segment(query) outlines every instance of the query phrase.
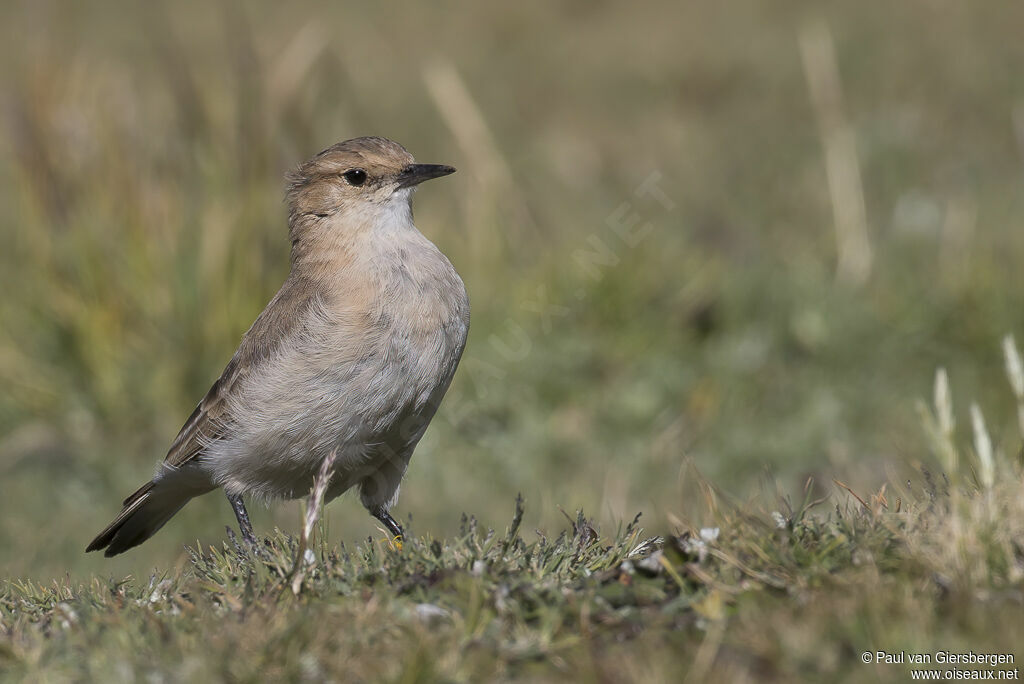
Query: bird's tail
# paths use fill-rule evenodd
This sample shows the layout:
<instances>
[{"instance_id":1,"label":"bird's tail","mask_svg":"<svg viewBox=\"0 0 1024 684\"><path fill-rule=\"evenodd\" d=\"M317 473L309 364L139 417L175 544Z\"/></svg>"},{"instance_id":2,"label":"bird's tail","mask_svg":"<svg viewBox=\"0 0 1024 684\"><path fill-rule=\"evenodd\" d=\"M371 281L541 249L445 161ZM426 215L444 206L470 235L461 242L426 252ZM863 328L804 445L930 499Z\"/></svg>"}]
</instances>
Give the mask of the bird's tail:
<instances>
[{"instance_id":1,"label":"bird's tail","mask_svg":"<svg viewBox=\"0 0 1024 684\"><path fill-rule=\"evenodd\" d=\"M117 516L87 547L86 552L105 549L104 556L110 557L128 550L144 542L154 534L194 496L194 492L183 492L177 487L168 486L167 482L162 483L150 481L140 488L123 502L123 508Z\"/></svg>"}]
</instances>

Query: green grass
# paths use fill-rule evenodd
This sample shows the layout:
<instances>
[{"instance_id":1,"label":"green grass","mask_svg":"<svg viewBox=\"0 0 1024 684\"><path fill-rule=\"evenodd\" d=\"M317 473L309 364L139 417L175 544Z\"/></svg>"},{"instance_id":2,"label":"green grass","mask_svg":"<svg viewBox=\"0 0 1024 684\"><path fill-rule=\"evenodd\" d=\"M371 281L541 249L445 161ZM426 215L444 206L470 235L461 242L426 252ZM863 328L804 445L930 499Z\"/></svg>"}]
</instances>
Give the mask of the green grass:
<instances>
[{"instance_id":1,"label":"green grass","mask_svg":"<svg viewBox=\"0 0 1024 684\"><path fill-rule=\"evenodd\" d=\"M904 490L839 504L812 499L810 486L799 504L780 499L771 515L727 502L700 478L710 527L664 538L647 536L637 522L605 535L580 513L556 538L521 533L523 511L518 502L511 522L505 530L484 529L471 517L447 540L415 536L399 547L377 538L352 546L331 546L324 528L300 564L297 542L280 531L264 541L257 554L236 544L188 549L189 561L178 568L138 579L7 583L0 591L0 664L8 677L32 681L97 679L226 680L462 681L503 680L674 681L686 674L692 681L907 681L908 666L861 663L863 651L1016 653L1024 562L1021 468L999 466L1010 477L992 489L936 481L927 474Z\"/></svg>"},{"instance_id":2,"label":"green grass","mask_svg":"<svg viewBox=\"0 0 1024 684\"><path fill-rule=\"evenodd\" d=\"M0 6L0 512L0 581L6 604L0 635L1 674L53 680L168 673L199 667L242 678L263 652L280 668L393 677L487 678L676 679L681 668L757 679L904 677L902 669L869 672L854 662L862 647L998 650L1022 627L1014 549L1021 547L1017 408L1005 380L998 344L1008 332L1023 340L1022 64L1021 3L757 3L549 3L327 6L311 3L100 3L6 3ZM452 163L460 172L418 193L416 223L447 253L467 283L474 316L463 366L413 461L395 515L412 521L413 538L400 553L356 542L381 533L353 498L329 505L323 545L347 544L349 561L322 560L299 599L281 593L282 577L258 562L250 588L208 576L228 560L192 563L182 547L221 548L231 511L218 494L194 500L146 545L113 560L82 551L152 469L288 269L282 174L332 142L367 133L402 141L421 161ZM559 570L537 616L510 594L507 617L495 618L497 575L473 576L460 515L469 511L484 529L504 530L517 491L524 495L523 544L570 534L561 510L585 510L606 547L627 548L618 531L640 511L646 539L718 527L721 553L785 584L781 590L713 555L700 562L669 557L685 588L667 572L636 580L650 596L600 599L622 583L581 571L600 549ZM819 18L833 35L842 102L859 166L873 267L862 284L837 278L837 244L819 120L801 58L801 39ZM414 574L435 538L452 579L404 593L388 582L339 584L342 577ZM976 477L969 406L975 401L984 413L999 471L992 489ZM810 498L831 497L804 518L811 532L773 528L780 492L800 492L810 478ZM251 510L258 532L298 533L301 503ZM943 420L915 410L944 366L956 401ZM610 224L626 204L649 230L638 243L626 244ZM886 485L889 510L864 513L834 477L864 497ZM64 631L49 588L54 581L79 618ZM171 581L168 598L141 607L151 576ZM414 617L417 602L441 605L450 615L429 626ZM581 257L597 240L613 252L597 270ZM712 586L720 590L722 620L700 613ZM669 205L636 191L655 172ZM525 552L518 548L494 569L513 579ZM692 467L715 485L714 506L700 492ZM929 490L946 503L929 510ZM543 584L526 569L523 586Z\"/></svg>"}]
</instances>

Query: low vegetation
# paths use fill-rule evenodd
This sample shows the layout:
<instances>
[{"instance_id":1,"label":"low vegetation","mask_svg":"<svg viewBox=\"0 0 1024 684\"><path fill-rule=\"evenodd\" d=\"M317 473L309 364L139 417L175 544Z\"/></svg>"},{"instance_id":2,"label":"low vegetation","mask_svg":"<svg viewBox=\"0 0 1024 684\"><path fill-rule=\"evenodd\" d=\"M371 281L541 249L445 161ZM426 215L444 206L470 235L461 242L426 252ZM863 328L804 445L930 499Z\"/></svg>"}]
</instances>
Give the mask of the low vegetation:
<instances>
[{"instance_id":1,"label":"low vegetation","mask_svg":"<svg viewBox=\"0 0 1024 684\"><path fill-rule=\"evenodd\" d=\"M984 451L987 435L979 432L973 457L946 441L944 452L970 467L942 476L923 470L913 479L862 497L837 480L832 494L815 499L810 480L799 502L777 497L771 509L731 501L694 472L695 495L703 502L703 525L652 537L636 520L614 531L601 531L580 511L556 538L522 531L523 501L517 498L511 523L503 530L483 529L474 518L464 518L458 535L448 540L413 536L404 541L370 538L355 547L332 546L322 521L313 540L298 540L278 531L251 550L232 535L220 547L190 548L184 566L148 578L94 579L89 583L9 581L0 587L0 669L10 677L27 680L197 680L476 681L508 679L622 681L794 681L906 681L909 665L861 662L863 653L1016 652L1024 593L1024 471L1019 463ZM940 385L930 424L941 425L948 407Z\"/></svg>"}]
</instances>

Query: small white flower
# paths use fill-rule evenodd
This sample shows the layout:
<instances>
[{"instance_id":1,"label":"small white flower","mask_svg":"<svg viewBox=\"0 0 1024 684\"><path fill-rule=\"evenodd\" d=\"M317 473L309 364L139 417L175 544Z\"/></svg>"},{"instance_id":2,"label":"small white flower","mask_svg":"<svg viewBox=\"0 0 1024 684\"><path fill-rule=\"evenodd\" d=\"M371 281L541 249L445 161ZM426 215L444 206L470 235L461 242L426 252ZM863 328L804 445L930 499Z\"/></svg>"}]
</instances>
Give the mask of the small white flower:
<instances>
[{"instance_id":1,"label":"small white flower","mask_svg":"<svg viewBox=\"0 0 1024 684\"><path fill-rule=\"evenodd\" d=\"M689 538L683 543L683 548L686 553L697 556L698 562L702 562L706 559L708 551L706 542L701 539Z\"/></svg>"},{"instance_id":2,"label":"small white flower","mask_svg":"<svg viewBox=\"0 0 1024 684\"><path fill-rule=\"evenodd\" d=\"M785 529L789 523L786 519L781 513L777 511L772 511L771 516L775 524L776 528L781 529Z\"/></svg>"},{"instance_id":3,"label":"small white flower","mask_svg":"<svg viewBox=\"0 0 1024 684\"><path fill-rule=\"evenodd\" d=\"M663 551L659 549L648 557L638 560L634 566L630 563L629 573L632 574L637 569L642 570L645 574L655 576L660 574L663 570L661 559L663 555ZM627 561L623 565L624 569L629 562Z\"/></svg>"},{"instance_id":4,"label":"small white flower","mask_svg":"<svg viewBox=\"0 0 1024 684\"><path fill-rule=\"evenodd\" d=\"M717 541L721 530L717 527L712 528L701 528L700 533L700 537L704 542L711 543Z\"/></svg>"},{"instance_id":5,"label":"small white flower","mask_svg":"<svg viewBox=\"0 0 1024 684\"><path fill-rule=\"evenodd\" d=\"M62 629L67 630L74 624L78 622L78 614L67 602L61 602L56 605L60 616L60 624Z\"/></svg>"},{"instance_id":6,"label":"small white flower","mask_svg":"<svg viewBox=\"0 0 1024 684\"><path fill-rule=\"evenodd\" d=\"M416 615L422 622L429 623L434 623L442 619L449 617L450 613L446 610L436 605L428 603L420 603L415 606L415 611Z\"/></svg>"},{"instance_id":7,"label":"small white flower","mask_svg":"<svg viewBox=\"0 0 1024 684\"><path fill-rule=\"evenodd\" d=\"M170 579L164 579L157 584L149 598L149 603L153 604L161 602L167 599L172 583Z\"/></svg>"}]
</instances>

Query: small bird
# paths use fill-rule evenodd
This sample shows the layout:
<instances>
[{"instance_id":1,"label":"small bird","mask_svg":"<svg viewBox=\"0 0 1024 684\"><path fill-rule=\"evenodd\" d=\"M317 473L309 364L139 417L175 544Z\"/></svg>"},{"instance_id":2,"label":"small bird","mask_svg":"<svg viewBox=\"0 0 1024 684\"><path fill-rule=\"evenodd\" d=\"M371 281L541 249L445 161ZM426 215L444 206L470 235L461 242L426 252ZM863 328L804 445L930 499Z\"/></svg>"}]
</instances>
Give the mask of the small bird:
<instances>
[{"instance_id":1,"label":"small bird","mask_svg":"<svg viewBox=\"0 0 1024 684\"><path fill-rule=\"evenodd\" d=\"M257 544L242 496L266 501L307 495L326 457L337 454L325 497L327 501L356 486L364 507L398 538L404 533L389 513L414 450L449 387L465 346L470 317L468 297L462 280L445 255L414 226L411 205L412 193L421 182L454 173L453 166L416 163L404 146L380 137L361 137L334 144L301 165L288 178L287 200L291 256L290 274L245 335L226 368L184 424L153 478L126 499L116 519L89 544L86 552L103 549L108 558L145 542L194 497L222 487L234 510L244 540Z\"/></svg>"}]
</instances>

